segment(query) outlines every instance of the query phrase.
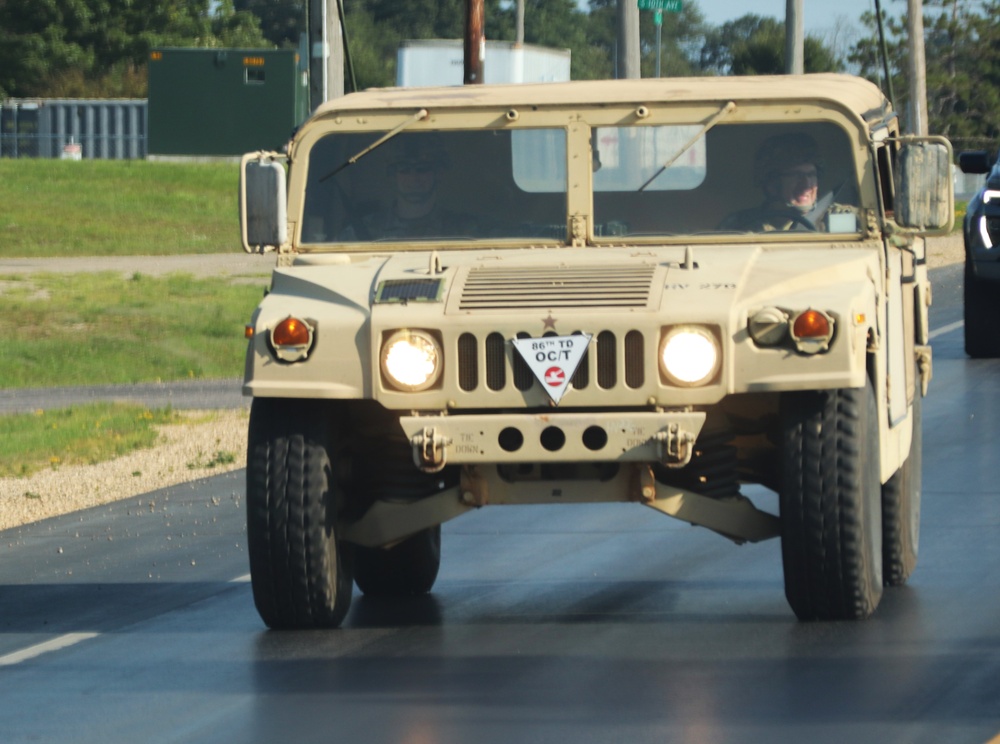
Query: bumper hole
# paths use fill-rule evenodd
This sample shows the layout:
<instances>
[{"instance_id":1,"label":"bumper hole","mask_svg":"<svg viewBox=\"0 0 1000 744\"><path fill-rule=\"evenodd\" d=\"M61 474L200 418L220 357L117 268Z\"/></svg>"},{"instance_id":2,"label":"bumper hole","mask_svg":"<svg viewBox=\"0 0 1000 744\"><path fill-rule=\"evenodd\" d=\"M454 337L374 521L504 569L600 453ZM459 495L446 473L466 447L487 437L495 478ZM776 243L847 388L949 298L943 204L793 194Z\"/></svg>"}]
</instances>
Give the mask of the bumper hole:
<instances>
[{"instance_id":1,"label":"bumper hole","mask_svg":"<svg viewBox=\"0 0 1000 744\"><path fill-rule=\"evenodd\" d=\"M540 438L541 445L548 451L553 452L560 450L565 445L566 439L564 432L561 429L551 426L542 431Z\"/></svg>"},{"instance_id":2,"label":"bumper hole","mask_svg":"<svg viewBox=\"0 0 1000 744\"><path fill-rule=\"evenodd\" d=\"M602 449L608 444L608 437L607 433L602 427L596 426L590 426L584 432L582 436L583 443L590 451L597 451Z\"/></svg>"},{"instance_id":3,"label":"bumper hole","mask_svg":"<svg viewBox=\"0 0 1000 744\"><path fill-rule=\"evenodd\" d=\"M516 452L523 446L524 440L523 434L517 429L512 427L507 427L501 431L498 437L498 444L504 451L511 452Z\"/></svg>"}]
</instances>

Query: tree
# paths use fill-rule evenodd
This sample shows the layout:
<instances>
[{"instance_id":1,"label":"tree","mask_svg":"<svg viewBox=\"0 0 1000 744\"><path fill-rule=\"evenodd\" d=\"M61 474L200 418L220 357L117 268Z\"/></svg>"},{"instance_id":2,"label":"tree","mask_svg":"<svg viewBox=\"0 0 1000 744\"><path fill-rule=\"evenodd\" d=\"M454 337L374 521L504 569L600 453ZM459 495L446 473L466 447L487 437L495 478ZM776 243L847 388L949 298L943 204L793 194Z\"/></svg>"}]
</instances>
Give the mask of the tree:
<instances>
[{"instance_id":1,"label":"tree","mask_svg":"<svg viewBox=\"0 0 1000 744\"><path fill-rule=\"evenodd\" d=\"M234 0L233 4L236 11L249 12L258 19L263 36L275 46L283 48L294 48L298 46L301 34L305 33L307 26L307 0Z\"/></svg>"},{"instance_id":2,"label":"tree","mask_svg":"<svg viewBox=\"0 0 1000 744\"><path fill-rule=\"evenodd\" d=\"M725 75L783 74L785 70L785 24L773 18L748 14L706 33L700 60L702 69L708 72ZM828 72L843 70L843 65L836 55L815 36L807 35L804 40L803 48L805 72Z\"/></svg>"},{"instance_id":3,"label":"tree","mask_svg":"<svg viewBox=\"0 0 1000 744\"><path fill-rule=\"evenodd\" d=\"M159 46L217 47L237 42L241 45L266 46L254 16L234 11L231 0L212 2L208 0L8 0L0 3L0 96L31 97L69 97L144 96L146 92L146 63L150 49Z\"/></svg>"},{"instance_id":4,"label":"tree","mask_svg":"<svg viewBox=\"0 0 1000 744\"><path fill-rule=\"evenodd\" d=\"M981 4L975 0L937 0L926 4L924 23L929 132L949 137L958 149L993 148L1000 133L1000 29L995 22L1000 5L996 0ZM905 18L884 16L887 56L895 95L894 106L905 123L908 111L909 91ZM849 57L861 74L876 82L882 82L882 64L877 38L866 38L858 41ZM874 24L874 17L867 13L864 19Z\"/></svg>"}]
</instances>

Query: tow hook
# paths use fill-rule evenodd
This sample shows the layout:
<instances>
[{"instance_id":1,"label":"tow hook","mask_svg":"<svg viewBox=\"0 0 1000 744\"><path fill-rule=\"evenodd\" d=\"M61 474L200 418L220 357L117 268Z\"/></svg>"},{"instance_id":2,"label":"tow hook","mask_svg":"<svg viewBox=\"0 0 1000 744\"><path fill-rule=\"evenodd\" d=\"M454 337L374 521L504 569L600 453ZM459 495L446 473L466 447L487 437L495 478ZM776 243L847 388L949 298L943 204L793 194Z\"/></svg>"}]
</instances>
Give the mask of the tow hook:
<instances>
[{"instance_id":1,"label":"tow hook","mask_svg":"<svg viewBox=\"0 0 1000 744\"><path fill-rule=\"evenodd\" d=\"M679 423L671 423L665 431L658 432L653 436L659 445L659 460L668 468L682 468L690 462L692 455L692 446L696 440L695 436L689 432L682 430Z\"/></svg>"},{"instance_id":2,"label":"tow hook","mask_svg":"<svg viewBox=\"0 0 1000 744\"><path fill-rule=\"evenodd\" d=\"M446 464L446 448L453 442L450 438L439 435L434 427L425 427L422 431L411 438L414 462L422 471L430 473L442 471Z\"/></svg>"}]
</instances>

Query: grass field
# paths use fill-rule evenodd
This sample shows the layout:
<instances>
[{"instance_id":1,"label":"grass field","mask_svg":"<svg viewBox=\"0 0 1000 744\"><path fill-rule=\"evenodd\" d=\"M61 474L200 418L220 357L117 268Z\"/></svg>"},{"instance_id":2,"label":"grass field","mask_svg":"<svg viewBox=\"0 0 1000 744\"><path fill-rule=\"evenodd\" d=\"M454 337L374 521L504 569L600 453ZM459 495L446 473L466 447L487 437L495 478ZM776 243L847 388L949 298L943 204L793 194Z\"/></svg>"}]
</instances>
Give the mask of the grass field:
<instances>
[{"instance_id":1,"label":"grass field","mask_svg":"<svg viewBox=\"0 0 1000 744\"><path fill-rule=\"evenodd\" d=\"M3 275L3 258L197 254L239 251L237 204L238 165L226 163L200 164L153 163L141 161L0 160L0 343L0 385L6 388L83 385L241 376L246 345L242 331L261 295L263 280L196 279L188 275L123 277L113 273ZM154 425L172 421L171 411L149 411L140 407L91 404L24 415L0 416L0 476L26 476L40 468L63 464L100 462L156 442Z\"/></svg>"},{"instance_id":2,"label":"grass field","mask_svg":"<svg viewBox=\"0 0 1000 744\"><path fill-rule=\"evenodd\" d=\"M71 161L40 159L0 159L0 259L18 257L141 255L167 255L240 251L237 196L239 166L233 163L188 164L139 161Z\"/></svg>"},{"instance_id":3,"label":"grass field","mask_svg":"<svg viewBox=\"0 0 1000 744\"><path fill-rule=\"evenodd\" d=\"M3 276L0 267L0 334L5 352L0 355L0 382L8 388L104 384L240 377L246 346L243 330L263 292L261 278L250 284L237 279L199 278L179 274L155 278L138 274L125 278L116 273L44 274Z\"/></svg>"}]
</instances>

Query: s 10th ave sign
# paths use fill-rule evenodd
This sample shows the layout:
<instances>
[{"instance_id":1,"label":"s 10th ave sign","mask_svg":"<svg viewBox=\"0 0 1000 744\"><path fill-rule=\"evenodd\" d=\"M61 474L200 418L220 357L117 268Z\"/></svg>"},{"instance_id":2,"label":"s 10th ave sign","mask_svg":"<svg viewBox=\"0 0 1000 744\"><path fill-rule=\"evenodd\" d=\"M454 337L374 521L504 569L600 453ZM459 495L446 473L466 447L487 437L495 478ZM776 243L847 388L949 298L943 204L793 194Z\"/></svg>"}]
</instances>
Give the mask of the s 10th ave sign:
<instances>
[{"instance_id":1,"label":"s 10th ave sign","mask_svg":"<svg viewBox=\"0 0 1000 744\"><path fill-rule=\"evenodd\" d=\"M648 10L678 13L682 10L682 0L637 0L637 5L640 10Z\"/></svg>"}]
</instances>

